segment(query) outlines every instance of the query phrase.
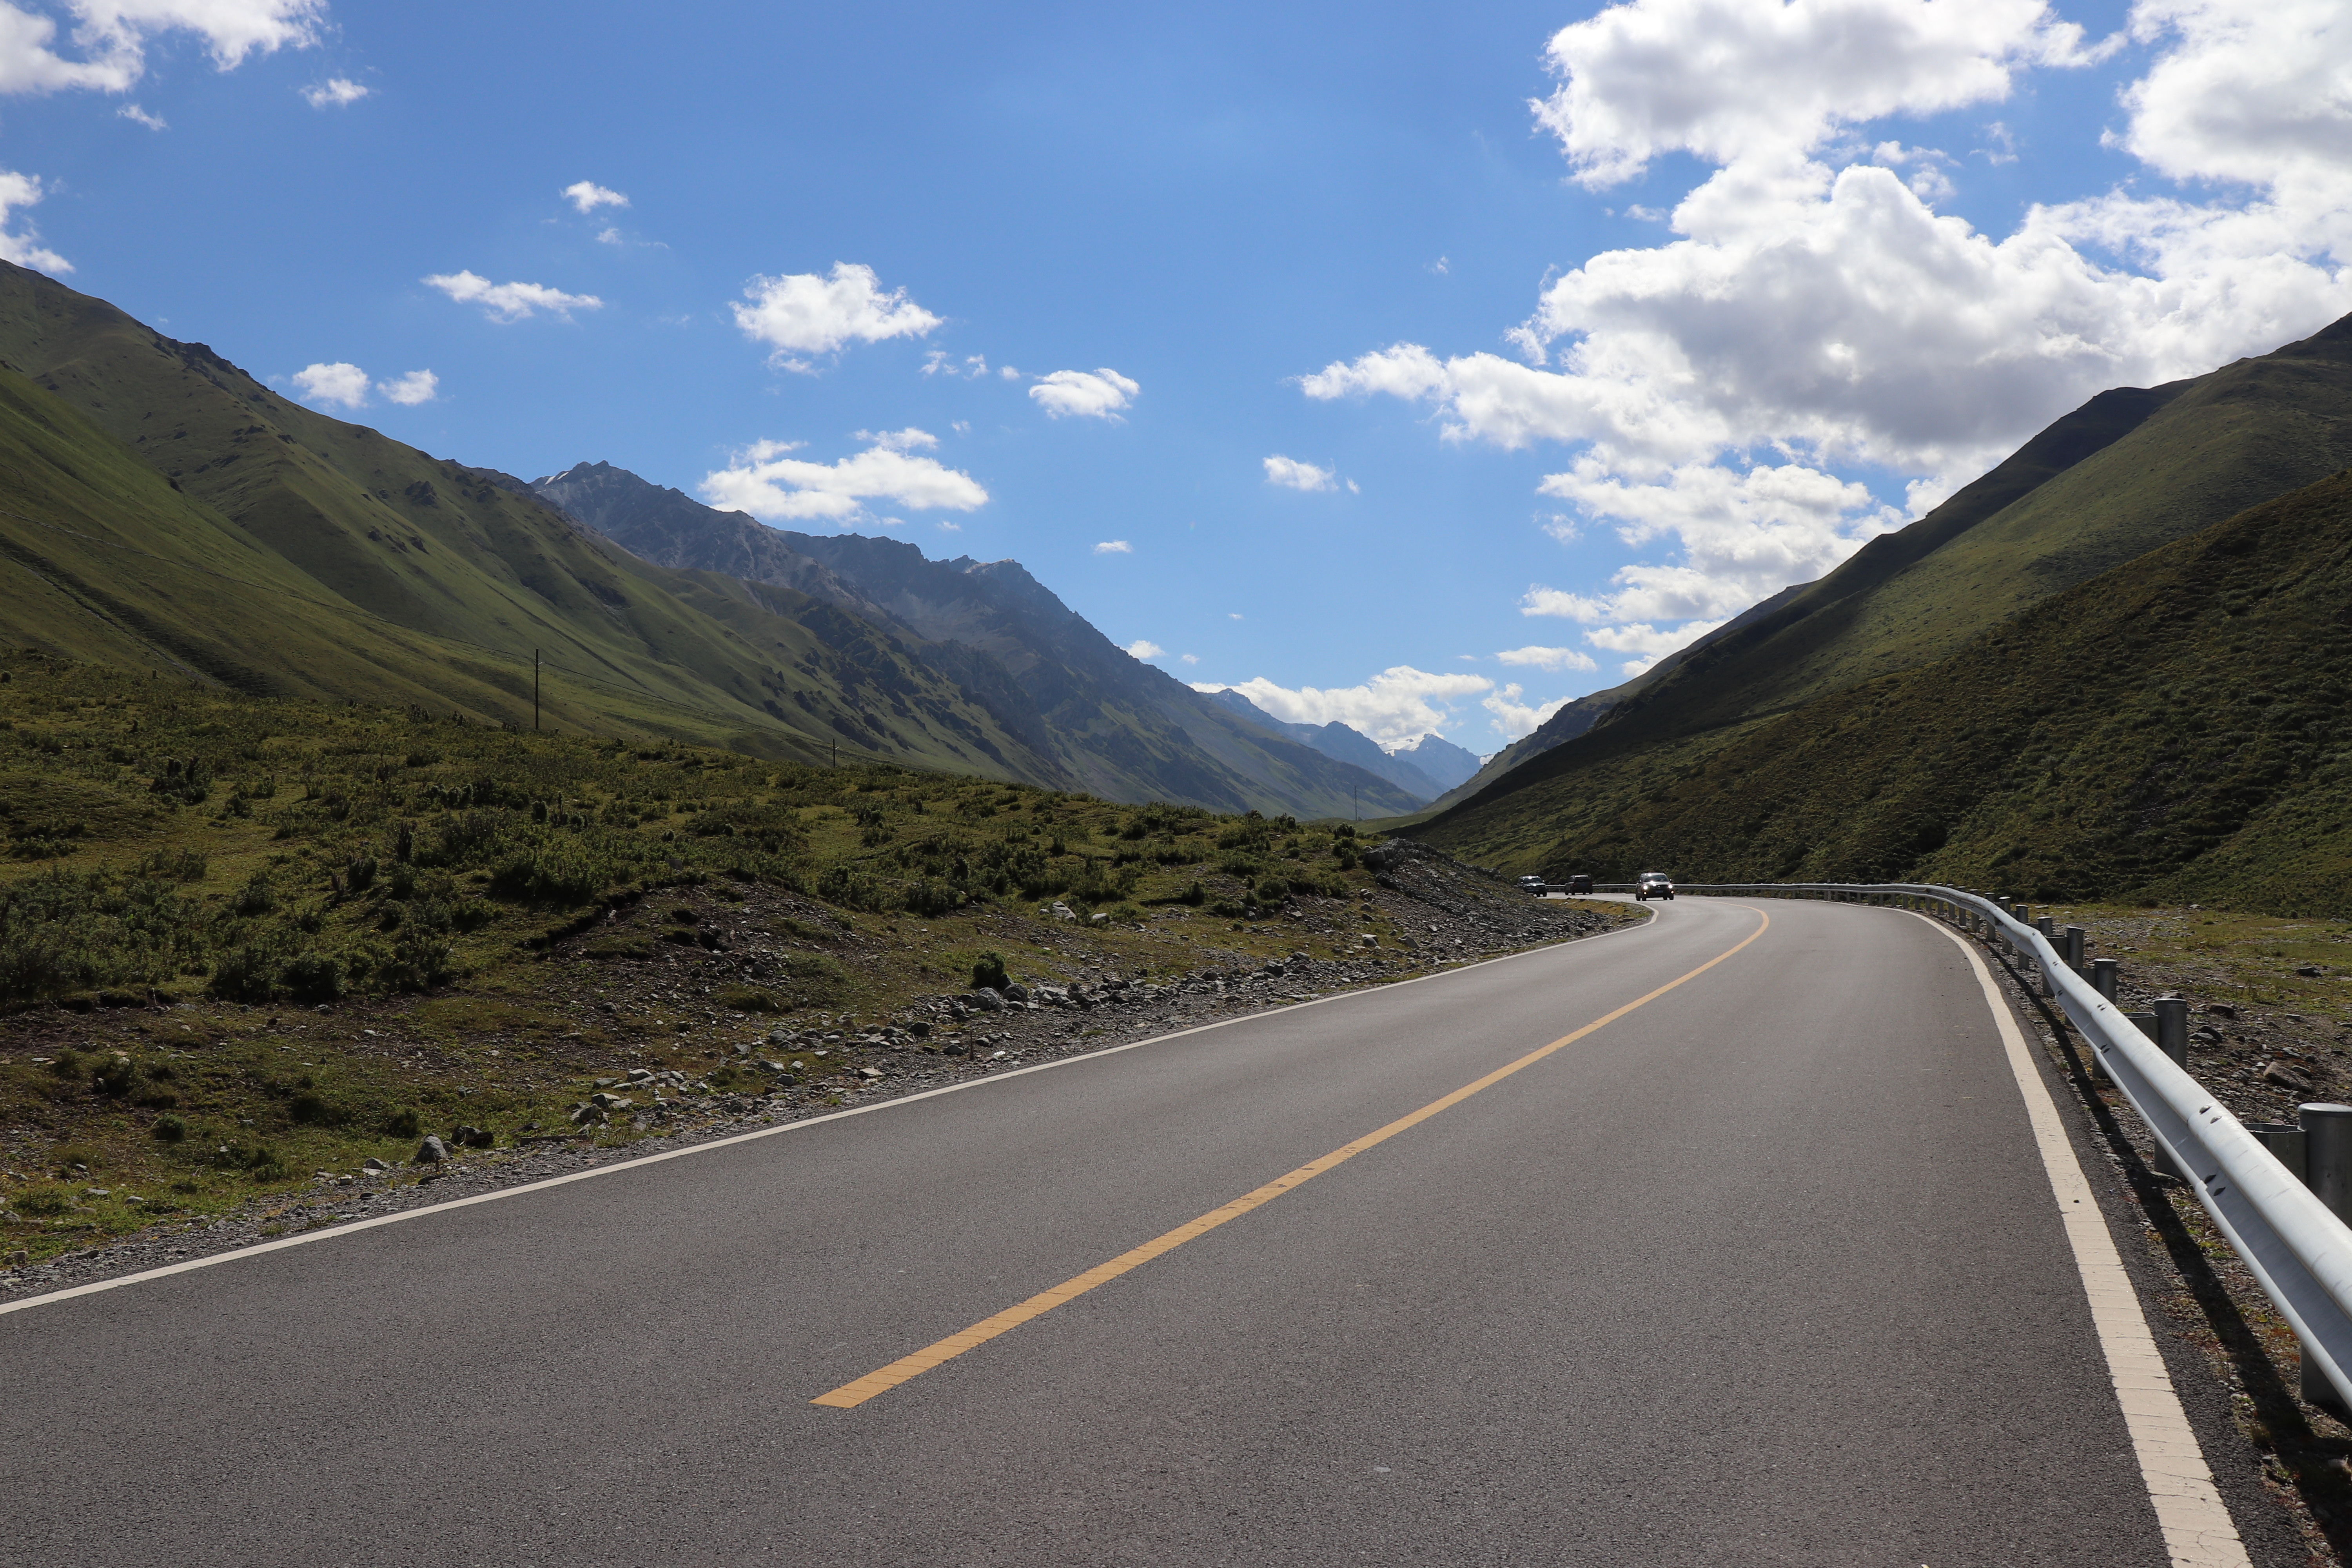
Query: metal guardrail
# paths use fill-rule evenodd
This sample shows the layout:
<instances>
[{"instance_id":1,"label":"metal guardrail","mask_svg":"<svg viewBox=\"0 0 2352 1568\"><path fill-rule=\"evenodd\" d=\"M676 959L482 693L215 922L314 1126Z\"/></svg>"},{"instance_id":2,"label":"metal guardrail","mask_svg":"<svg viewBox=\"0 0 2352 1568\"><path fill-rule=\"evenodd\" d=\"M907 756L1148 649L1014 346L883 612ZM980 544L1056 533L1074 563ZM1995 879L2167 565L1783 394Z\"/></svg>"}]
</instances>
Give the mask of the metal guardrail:
<instances>
[{"instance_id":1,"label":"metal guardrail","mask_svg":"<svg viewBox=\"0 0 2352 1568\"><path fill-rule=\"evenodd\" d=\"M1931 885L1780 884L1676 885L1683 893L1817 898L1911 907L1930 913L2030 960L2039 972L2044 994L2058 1005L2141 1118L2166 1155L2303 1342L2305 1398L2352 1410L2352 1229L2213 1096L2080 973L2061 945L1992 900L1963 890Z\"/></svg>"}]
</instances>

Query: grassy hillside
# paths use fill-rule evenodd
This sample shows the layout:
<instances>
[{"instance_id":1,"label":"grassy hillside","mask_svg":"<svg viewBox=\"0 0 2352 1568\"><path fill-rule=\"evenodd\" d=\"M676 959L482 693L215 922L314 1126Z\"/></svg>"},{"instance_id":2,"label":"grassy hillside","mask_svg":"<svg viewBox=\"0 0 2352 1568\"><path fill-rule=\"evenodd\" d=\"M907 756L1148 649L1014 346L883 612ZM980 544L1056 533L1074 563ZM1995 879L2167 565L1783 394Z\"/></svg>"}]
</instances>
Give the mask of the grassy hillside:
<instances>
[{"instance_id":1,"label":"grassy hillside","mask_svg":"<svg viewBox=\"0 0 2352 1568\"><path fill-rule=\"evenodd\" d=\"M1486 813L1512 793L1577 776L1583 793L1603 786L1587 773L1646 768L1634 753L1663 747L1649 762L1680 766L1733 739L1748 725L1827 694L1939 658L2019 610L2255 504L2316 480L2352 461L2352 318L2300 342L2165 388L2110 391L2050 427L2010 459L1909 528L1873 542L1827 577L1788 597L1775 612L1695 647L1667 677L1625 695L1584 736L1543 752L1468 791L1429 824Z\"/></svg>"},{"instance_id":2,"label":"grassy hillside","mask_svg":"<svg viewBox=\"0 0 2352 1568\"><path fill-rule=\"evenodd\" d=\"M1606 927L1622 911L1528 900L1503 881L1418 856L1374 875L1348 828L1101 800L884 765L804 768L703 748L509 731L420 710L271 700L22 652L0 656L0 1265L137 1228L163 1215L213 1216L268 1196L293 1224L320 1217L299 1199L381 1196L392 1178L360 1174L363 1159L406 1166L427 1131L469 1144L609 1143L795 1113L1105 1042L1113 1030L1154 1033L1311 991L1384 981L1438 963ZM966 989L985 975L1073 989L1020 1014L967 1008Z\"/></svg>"},{"instance_id":3,"label":"grassy hillside","mask_svg":"<svg viewBox=\"0 0 2352 1568\"><path fill-rule=\"evenodd\" d=\"M552 672L551 716L561 726L690 739L814 761L838 742L858 752L1003 776L1034 771L1021 743L892 638L856 629L838 649L811 628L812 600L785 589L755 595L721 579L672 573L641 561L579 529L515 480L440 459L286 401L203 347L169 341L111 307L24 268L0 265L0 444L20 459L0 475L0 608L9 638L56 651L195 672L242 690L423 704L509 723L530 722L532 649Z\"/></svg>"},{"instance_id":4,"label":"grassy hillside","mask_svg":"<svg viewBox=\"0 0 2352 1568\"><path fill-rule=\"evenodd\" d=\"M2185 900L2290 914L2340 914L2352 905L2352 473L2346 472L2257 507L2042 601L1946 657L1715 734L1628 749L1423 830L1433 844L1509 868L1617 876L1661 866L1687 879L1937 879L2042 900L2080 898Z\"/></svg>"}]
</instances>

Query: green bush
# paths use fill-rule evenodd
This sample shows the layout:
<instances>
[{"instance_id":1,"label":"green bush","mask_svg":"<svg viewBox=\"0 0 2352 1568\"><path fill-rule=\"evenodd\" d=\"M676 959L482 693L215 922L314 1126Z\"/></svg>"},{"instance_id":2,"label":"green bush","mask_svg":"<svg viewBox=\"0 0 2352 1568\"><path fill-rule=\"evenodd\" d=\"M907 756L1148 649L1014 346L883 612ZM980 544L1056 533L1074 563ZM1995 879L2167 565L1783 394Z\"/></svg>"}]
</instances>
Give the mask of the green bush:
<instances>
[{"instance_id":1,"label":"green bush","mask_svg":"<svg viewBox=\"0 0 2352 1568\"><path fill-rule=\"evenodd\" d=\"M993 951L981 953L971 967L971 983L974 989L990 988L1001 991L1011 984L1003 957Z\"/></svg>"},{"instance_id":2,"label":"green bush","mask_svg":"<svg viewBox=\"0 0 2352 1568\"><path fill-rule=\"evenodd\" d=\"M343 962L336 956L306 950L287 962L278 972L276 983L284 994L297 1002L308 1005L332 1003L342 994L345 974Z\"/></svg>"},{"instance_id":3,"label":"green bush","mask_svg":"<svg viewBox=\"0 0 2352 1568\"><path fill-rule=\"evenodd\" d=\"M209 864L206 855L193 849L153 850L139 861L134 868L137 875L156 879L189 883L202 882L208 871Z\"/></svg>"},{"instance_id":4,"label":"green bush","mask_svg":"<svg viewBox=\"0 0 2352 1568\"><path fill-rule=\"evenodd\" d=\"M341 1125L349 1120L347 1113L322 1094L314 1089L306 1089L296 1094L289 1103L288 1111L290 1120L299 1125L330 1127Z\"/></svg>"},{"instance_id":5,"label":"green bush","mask_svg":"<svg viewBox=\"0 0 2352 1568\"><path fill-rule=\"evenodd\" d=\"M247 944L223 957L215 965L206 985L207 993L220 1000L252 1004L268 1001L275 991L276 971L270 954L257 945Z\"/></svg>"},{"instance_id":6,"label":"green bush","mask_svg":"<svg viewBox=\"0 0 2352 1568\"><path fill-rule=\"evenodd\" d=\"M177 1143L184 1141L189 1131L184 1119L175 1114L165 1114L158 1117L151 1129L151 1136L156 1141L170 1143Z\"/></svg>"},{"instance_id":7,"label":"green bush","mask_svg":"<svg viewBox=\"0 0 2352 1568\"><path fill-rule=\"evenodd\" d=\"M951 886L923 878L909 885L905 893L904 906L908 912L925 918L938 918L952 912L965 901L963 896Z\"/></svg>"},{"instance_id":8,"label":"green bush","mask_svg":"<svg viewBox=\"0 0 2352 1568\"><path fill-rule=\"evenodd\" d=\"M238 893L233 904L234 910L238 916L249 918L266 913L276 907L276 899L268 871L258 870L254 872Z\"/></svg>"}]
</instances>

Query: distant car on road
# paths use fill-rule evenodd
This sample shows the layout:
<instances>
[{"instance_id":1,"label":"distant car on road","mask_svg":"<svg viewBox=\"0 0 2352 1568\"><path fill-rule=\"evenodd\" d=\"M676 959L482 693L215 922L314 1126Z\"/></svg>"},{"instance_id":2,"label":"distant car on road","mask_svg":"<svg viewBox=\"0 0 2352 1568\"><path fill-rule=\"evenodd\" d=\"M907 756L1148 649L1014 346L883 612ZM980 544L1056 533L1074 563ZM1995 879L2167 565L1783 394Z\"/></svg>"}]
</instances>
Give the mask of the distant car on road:
<instances>
[{"instance_id":1,"label":"distant car on road","mask_svg":"<svg viewBox=\"0 0 2352 1568\"><path fill-rule=\"evenodd\" d=\"M1545 896L1549 889L1546 881L1541 876L1529 874L1519 877L1517 884L1520 890L1539 897Z\"/></svg>"},{"instance_id":2,"label":"distant car on road","mask_svg":"<svg viewBox=\"0 0 2352 1568\"><path fill-rule=\"evenodd\" d=\"M1570 895L1588 895L1593 892L1593 882L1591 877L1585 874L1575 874L1570 877L1566 885L1566 891Z\"/></svg>"},{"instance_id":3,"label":"distant car on road","mask_svg":"<svg viewBox=\"0 0 2352 1568\"><path fill-rule=\"evenodd\" d=\"M1674 899L1675 895L1673 882L1665 874L1653 871L1642 873L1637 879L1635 895L1638 901L1646 901L1653 898Z\"/></svg>"}]
</instances>

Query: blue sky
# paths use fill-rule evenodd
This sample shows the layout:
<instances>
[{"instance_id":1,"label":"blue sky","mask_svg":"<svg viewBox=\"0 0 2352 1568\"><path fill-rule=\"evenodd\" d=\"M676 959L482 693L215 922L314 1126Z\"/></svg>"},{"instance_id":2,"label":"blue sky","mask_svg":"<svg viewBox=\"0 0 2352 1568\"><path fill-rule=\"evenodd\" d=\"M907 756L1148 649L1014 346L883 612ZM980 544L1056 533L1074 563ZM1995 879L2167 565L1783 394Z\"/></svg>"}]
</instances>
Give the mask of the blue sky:
<instances>
[{"instance_id":1,"label":"blue sky","mask_svg":"<svg viewBox=\"0 0 2352 1568\"><path fill-rule=\"evenodd\" d=\"M0 193L8 205L1 247L316 403L436 453L531 477L597 458L795 527L888 531L934 553L1017 558L1102 630L1190 681L1238 684L1289 719L1344 718L1392 744L1430 728L1489 752L1560 700L1608 685L1782 583L1812 577L2105 385L2186 374L2306 332L2347 310L2340 109L2347 40L2333 7L2183 0L2070 6L1918 0L1653 0L1603 6L501 6L215 0L194 28L165 0L1 1ZM2246 112L2309 100L2303 117Z\"/></svg>"}]
</instances>

